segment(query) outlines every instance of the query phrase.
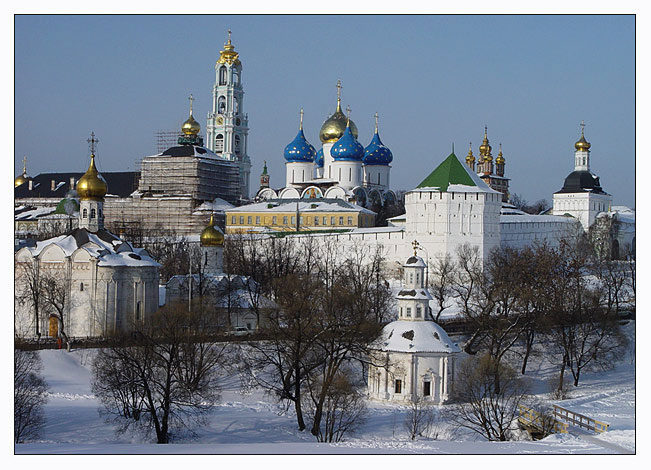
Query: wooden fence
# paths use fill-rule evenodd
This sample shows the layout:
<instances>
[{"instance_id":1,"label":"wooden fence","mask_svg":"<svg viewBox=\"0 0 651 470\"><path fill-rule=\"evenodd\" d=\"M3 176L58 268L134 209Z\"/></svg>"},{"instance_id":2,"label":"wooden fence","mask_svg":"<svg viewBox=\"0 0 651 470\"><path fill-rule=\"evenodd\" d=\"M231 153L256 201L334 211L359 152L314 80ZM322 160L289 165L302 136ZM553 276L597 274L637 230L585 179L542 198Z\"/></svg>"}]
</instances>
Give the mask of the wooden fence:
<instances>
[{"instance_id":1,"label":"wooden fence","mask_svg":"<svg viewBox=\"0 0 651 470\"><path fill-rule=\"evenodd\" d=\"M609 424L595 420L586 416L579 414L563 408L557 405L554 405L554 414L557 419L561 419L571 424L573 424L586 429L601 433L608 431Z\"/></svg>"},{"instance_id":2,"label":"wooden fence","mask_svg":"<svg viewBox=\"0 0 651 470\"><path fill-rule=\"evenodd\" d=\"M518 419L521 424L525 427L543 431L552 424L549 420L553 419L553 432L558 433L568 433L569 424L560 421L549 415L546 416L538 411L528 408L522 405L519 405L519 409L520 415Z\"/></svg>"}]
</instances>

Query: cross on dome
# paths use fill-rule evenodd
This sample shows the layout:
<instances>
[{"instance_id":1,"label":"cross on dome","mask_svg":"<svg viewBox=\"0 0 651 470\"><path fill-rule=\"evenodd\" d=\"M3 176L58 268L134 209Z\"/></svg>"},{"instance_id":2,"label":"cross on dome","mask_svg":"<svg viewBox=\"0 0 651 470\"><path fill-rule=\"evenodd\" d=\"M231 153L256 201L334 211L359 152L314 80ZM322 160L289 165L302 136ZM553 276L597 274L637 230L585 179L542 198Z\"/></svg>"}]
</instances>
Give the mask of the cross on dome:
<instances>
[{"instance_id":1,"label":"cross on dome","mask_svg":"<svg viewBox=\"0 0 651 470\"><path fill-rule=\"evenodd\" d=\"M190 114L194 113L193 112L193 103L194 99L192 94L192 92L188 98L188 99L190 103Z\"/></svg>"},{"instance_id":2,"label":"cross on dome","mask_svg":"<svg viewBox=\"0 0 651 470\"><path fill-rule=\"evenodd\" d=\"M90 145L90 151L93 156L95 153L96 144L100 141L99 140L95 138L95 136L94 132L91 132L91 136L87 141Z\"/></svg>"}]
</instances>

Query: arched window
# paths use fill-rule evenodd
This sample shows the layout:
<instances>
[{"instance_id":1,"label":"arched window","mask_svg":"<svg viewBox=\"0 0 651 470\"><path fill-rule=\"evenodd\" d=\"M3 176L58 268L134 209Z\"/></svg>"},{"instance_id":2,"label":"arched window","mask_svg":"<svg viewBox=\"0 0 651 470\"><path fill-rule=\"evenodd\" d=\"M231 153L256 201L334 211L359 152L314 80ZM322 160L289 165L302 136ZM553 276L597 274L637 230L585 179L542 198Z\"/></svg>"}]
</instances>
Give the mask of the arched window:
<instances>
[{"instance_id":1,"label":"arched window","mask_svg":"<svg viewBox=\"0 0 651 470\"><path fill-rule=\"evenodd\" d=\"M96 210L93 208L90 213L90 218L93 219L96 217Z\"/></svg>"},{"instance_id":2,"label":"arched window","mask_svg":"<svg viewBox=\"0 0 651 470\"><path fill-rule=\"evenodd\" d=\"M240 137L239 135L235 135L234 140L234 145L235 153L238 154L240 153Z\"/></svg>"},{"instance_id":3,"label":"arched window","mask_svg":"<svg viewBox=\"0 0 651 470\"><path fill-rule=\"evenodd\" d=\"M87 210L88 209L84 208L82 214L82 218L87 218L88 215Z\"/></svg>"},{"instance_id":4,"label":"arched window","mask_svg":"<svg viewBox=\"0 0 651 470\"><path fill-rule=\"evenodd\" d=\"M234 97L234 102L233 100L234 106L234 114L237 115L239 114L239 101L237 97Z\"/></svg>"},{"instance_id":5,"label":"arched window","mask_svg":"<svg viewBox=\"0 0 651 470\"><path fill-rule=\"evenodd\" d=\"M226 100L224 96L223 95L218 98L218 113L220 114L224 114L226 105L225 104Z\"/></svg>"},{"instance_id":6,"label":"arched window","mask_svg":"<svg viewBox=\"0 0 651 470\"><path fill-rule=\"evenodd\" d=\"M233 82L235 86L238 86L240 83L240 72L237 68L233 68L232 70L233 76Z\"/></svg>"},{"instance_id":7,"label":"arched window","mask_svg":"<svg viewBox=\"0 0 651 470\"><path fill-rule=\"evenodd\" d=\"M80 291L83 291L84 290L84 286L83 282L81 283L80 284Z\"/></svg>"},{"instance_id":8,"label":"arched window","mask_svg":"<svg viewBox=\"0 0 651 470\"><path fill-rule=\"evenodd\" d=\"M221 66L219 70L219 85L226 85L227 83L227 70L226 66Z\"/></svg>"},{"instance_id":9,"label":"arched window","mask_svg":"<svg viewBox=\"0 0 651 470\"><path fill-rule=\"evenodd\" d=\"M215 153L219 153L223 152L224 146L224 138L223 134L218 134L215 138Z\"/></svg>"}]
</instances>

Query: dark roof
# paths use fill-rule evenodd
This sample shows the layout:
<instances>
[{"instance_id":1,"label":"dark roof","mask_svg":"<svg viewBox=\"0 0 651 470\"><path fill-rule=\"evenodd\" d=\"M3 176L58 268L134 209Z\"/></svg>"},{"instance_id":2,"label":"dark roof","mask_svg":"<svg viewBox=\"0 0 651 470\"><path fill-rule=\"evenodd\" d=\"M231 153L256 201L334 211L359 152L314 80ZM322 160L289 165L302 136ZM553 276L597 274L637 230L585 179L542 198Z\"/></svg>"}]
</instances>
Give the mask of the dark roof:
<instances>
[{"instance_id":1,"label":"dark roof","mask_svg":"<svg viewBox=\"0 0 651 470\"><path fill-rule=\"evenodd\" d=\"M70 178L74 177L76 183L83 176L84 172L73 172L69 173L42 173L32 178L33 184L31 192L27 182L14 189L14 195L15 199L29 198L64 198L70 189ZM101 175L106 180L108 188L107 194L122 197L127 197L137 188L137 184L140 175L139 172L102 172ZM60 186L54 191L51 190L51 183L53 179L55 182L55 187Z\"/></svg>"},{"instance_id":2,"label":"dark roof","mask_svg":"<svg viewBox=\"0 0 651 470\"><path fill-rule=\"evenodd\" d=\"M168 149L161 153L161 155L177 157L186 156L195 156L196 153L201 154L205 154L209 151L203 147L199 146L187 145L181 145L168 148Z\"/></svg>"},{"instance_id":3,"label":"dark roof","mask_svg":"<svg viewBox=\"0 0 651 470\"><path fill-rule=\"evenodd\" d=\"M556 192L556 194L563 193L571 193L584 192L588 191L599 194L606 194L604 190L600 187L599 177L588 171L582 170L571 172L566 178L563 186L561 190Z\"/></svg>"}]
</instances>

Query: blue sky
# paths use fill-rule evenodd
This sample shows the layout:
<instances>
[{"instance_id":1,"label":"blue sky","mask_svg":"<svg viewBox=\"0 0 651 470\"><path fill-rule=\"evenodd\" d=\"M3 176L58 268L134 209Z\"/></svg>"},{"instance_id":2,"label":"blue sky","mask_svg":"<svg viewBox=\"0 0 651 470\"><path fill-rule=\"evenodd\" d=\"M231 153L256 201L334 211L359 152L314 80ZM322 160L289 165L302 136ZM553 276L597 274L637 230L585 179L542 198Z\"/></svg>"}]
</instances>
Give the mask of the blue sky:
<instances>
[{"instance_id":1,"label":"blue sky","mask_svg":"<svg viewBox=\"0 0 651 470\"><path fill-rule=\"evenodd\" d=\"M92 130L100 139L97 154L100 171L135 170L139 159L156 152L155 130L176 130L187 117L188 95L193 92L195 116L205 129L216 60L231 27L233 43L243 63L244 110L250 116L249 151L252 161L252 189L256 188L264 159L268 162L273 187L284 185L283 148L296 136L300 106L305 110L304 126L307 139L318 148L318 129L336 104L336 79L341 78L343 103L350 106L364 146L371 140L376 110L380 116L380 136L393 153L392 188L412 189L449 154L453 143L460 159L466 155L471 140L476 156L486 124L494 155L502 142L512 191L531 201L550 198L573 168L573 153L581 119L586 121L586 138L592 143L591 166L616 204L635 205L635 21L633 16L217 16L115 16L17 16L15 20L15 174L20 172L23 155L28 155L28 174L52 171L84 171L88 164L87 139Z\"/></svg>"}]
</instances>

